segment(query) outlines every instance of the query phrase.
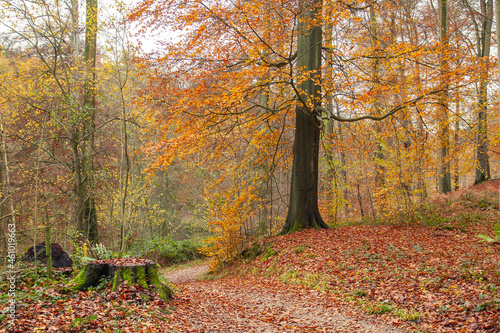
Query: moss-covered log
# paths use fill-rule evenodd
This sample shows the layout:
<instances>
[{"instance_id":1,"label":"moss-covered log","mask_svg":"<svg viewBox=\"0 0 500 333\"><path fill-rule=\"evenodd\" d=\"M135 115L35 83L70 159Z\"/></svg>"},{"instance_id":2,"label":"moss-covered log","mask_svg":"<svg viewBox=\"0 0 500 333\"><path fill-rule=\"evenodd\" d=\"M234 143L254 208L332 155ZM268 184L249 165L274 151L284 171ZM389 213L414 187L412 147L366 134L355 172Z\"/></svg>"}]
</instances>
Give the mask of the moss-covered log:
<instances>
[{"instance_id":1,"label":"moss-covered log","mask_svg":"<svg viewBox=\"0 0 500 333\"><path fill-rule=\"evenodd\" d=\"M160 282L158 274L158 266L155 262L132 263L126 261L121 263L115 260L110 261L106 260L102 260L89 263L85 267L73 280L75 290L85 290L90 287L97 286L101 278L109 277L113 281L112 286L112 291L116 291L121 284L125 283L129 285L138 285L144 288L152 288L164 301L168 301L172 296L172 291L165 285Z\"/></svg>"}]
</instances>

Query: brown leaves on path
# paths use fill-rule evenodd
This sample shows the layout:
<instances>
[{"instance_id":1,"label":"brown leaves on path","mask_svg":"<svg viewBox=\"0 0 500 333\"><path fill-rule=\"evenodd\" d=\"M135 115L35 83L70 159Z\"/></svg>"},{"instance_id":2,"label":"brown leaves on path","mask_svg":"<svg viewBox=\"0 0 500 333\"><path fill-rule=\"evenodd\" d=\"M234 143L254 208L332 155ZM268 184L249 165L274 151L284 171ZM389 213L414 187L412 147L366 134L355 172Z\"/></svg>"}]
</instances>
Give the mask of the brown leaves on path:
<instances>
[{"instance_id":1,"label":"brown leaves on path","mask_svg":"<svg viewBox=\"0 0 500 333\"><path fill-rule=\"evenodd\" d=\"M466 229L446 225L442 227L387 225L371 225L345 226L330 230L307 230L266 239L262 246L262 253L252 261L241 261L225 271L230 276L220 280L191 282L180 284L180 290L172 304L176 309L170 318L170 328L185 332L399 332L405 331L428 332L500 332L500 248L479 241L476 234L488 231L489 221L470 222Z\"/></svg>"},{"instance_id":2,"label":"brown leaves on path","mask_svg":"<svg viewBox=\"0 0 500 333\"><path fill-rule=\"evenodd\" d=\"M209 266L204 264L199 265L191 266L179 269L177 269L165 272L163 275L166 279L172 283L177 284L181 283L190 282L200 278L209 271Z\"/></svg>"},{"instance_id":3,"label":"brown leaves on path","mask_svg":"<svg viewBox=\"0 0 500 333\"><path fill-rule=\"evenodd\" d=\"M326 294L316 291L284 286L266 279L249 276L242 277L231 277L219 280L193 282L180 285L181 289L171 304L175 308L168 325L169 329L181 332L341 332L349 333L356 332L405 332L400 329L375 322L365 316L357 317L348 314L348 309L338 307Z\"/></svg>"}]
</instances>

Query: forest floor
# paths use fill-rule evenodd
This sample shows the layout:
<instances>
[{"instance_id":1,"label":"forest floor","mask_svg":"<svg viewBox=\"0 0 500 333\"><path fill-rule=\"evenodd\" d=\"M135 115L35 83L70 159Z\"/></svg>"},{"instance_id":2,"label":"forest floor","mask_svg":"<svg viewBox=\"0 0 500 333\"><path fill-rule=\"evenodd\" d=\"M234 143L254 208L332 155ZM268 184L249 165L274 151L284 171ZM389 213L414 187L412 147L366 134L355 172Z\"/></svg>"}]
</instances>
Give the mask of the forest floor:
<instances>
[{"instance_id":1,"label":"forest floor","mask_svg":"<svg viewBox=\"0 0 500 333\"><path fill-rule=\"evenodd\" d=\"M166 278L173 281L183 281L176 284L178 288L177 295L171 304L175 309L166 327L173 332L333 332L343 332L347 333L358 332L405 332L368 316L352 313L351 309L336 304L327 297L323 297L321 293L292 287L288 289L277 283L254 276L234 276L211 280L203 279L204 275L199 273L208 271L208 266L202 265L182 269L165 274Z\"/></svg>"},{"instance_id":2,"label":"forest floor","mask_svg":"<svg viewBox=\"0 0 500 333\"><path fill-rule=\"evenodd\" d=\"M483 242L476 235L483 234L493 235L493 226L500 222L497 180L476 187L432 198L426 207L415 212L419 222L405 222L403 217L393 224L366 224L338 226L329 230L304 230L287 235L265 238L256 243L246 257L226 267L216 275L207 273L208 267L202 262L161 271L176 291L174 297L168 305L147 290L132 286L113 293L108 290L106 283L85 292L75 292L68 287L68 279L59 274L56 280L42 279L34 274L32 268L18 272L16 285L18 289L15 325L9 325L5 279L0 287L0 332L282 332L500 332L500 244Z\"/></svg>"},{"instance_id":3,"label":"forest floor","mask_svg":"<svg viewBox=\"0 0 500 333\"><path fill-rule=\"evenodd\" d=\"M267 238L256 244L246 260L242 260L225 269L214 279L199 280L199 274L206 271L206 266L193 267L167 272L167 278L176 282L179 289L171 305L176 309L166 327L181 332L500 332L500 244L483 242L476 235L481 234L493 235L493 225L500 223L498 179L465 189L432 198L425 209L419 209L418 223L404 223L342 226L329 230L306 230L283 236Z\"/></svg>"}]
</instances>

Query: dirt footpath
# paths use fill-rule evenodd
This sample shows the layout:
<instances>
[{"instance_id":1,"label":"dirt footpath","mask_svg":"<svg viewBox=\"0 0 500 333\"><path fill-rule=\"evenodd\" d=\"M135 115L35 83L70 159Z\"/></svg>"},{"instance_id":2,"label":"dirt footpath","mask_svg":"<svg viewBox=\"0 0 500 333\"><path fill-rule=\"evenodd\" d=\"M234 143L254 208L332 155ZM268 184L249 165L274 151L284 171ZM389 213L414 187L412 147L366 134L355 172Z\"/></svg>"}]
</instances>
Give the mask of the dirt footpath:
<instances>
[{"instance_id":1,"label":"dirt footpath","mask_svg":"<svg viewBox=\"0 0 500 333\"><path fill-rule=\"evenodd\" d=\"M178 271L167 272L165 276L180 288L171 304L174 308L171 320L166 326L165 332L267 332L343 332L347 333L360 332L386 333L391 332L397 333L406 331L373 321L373 317L363 316L359 318L354 315L347 315L346 309L339 309L326 295L315 291L293 288L287 289L282 285L253 277L243 278L232 277L219 280L205 281L196 281L197 277L207 272L208 268L205 265L185 268Z\"/></svg>"},{"instance_id":2,"label":"dirt footpath","mask_svg":"<svg viewBox=\"0 0 500 333\"><path fill-rule=\"evenodd\" d=\"M195 281L197 278L201 277L205 274L208 273L209 269L208 265L198 265L196 266L188 267L166 272L164 273L164 277L169 281L175 284L177 284Z\"/></svg>"}]
</instances>

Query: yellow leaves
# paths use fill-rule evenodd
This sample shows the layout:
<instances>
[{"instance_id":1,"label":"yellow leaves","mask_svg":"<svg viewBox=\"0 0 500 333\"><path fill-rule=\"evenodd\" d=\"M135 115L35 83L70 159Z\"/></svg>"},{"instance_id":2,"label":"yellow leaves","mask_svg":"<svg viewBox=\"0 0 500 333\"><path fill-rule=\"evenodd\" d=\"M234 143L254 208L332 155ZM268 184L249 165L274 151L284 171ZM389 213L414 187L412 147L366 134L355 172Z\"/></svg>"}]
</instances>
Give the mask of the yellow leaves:
<instances>
[{"instance_id":1,"label":"yellow leaves","mask_svg":"<svg viewBox=\"0 0 500 333\"><path fill-rule=\"evenodd\" d=\"M262 204L262 199L259 195L259 190L258 186L263 180L262 176L251 169L251 165L243 164L237 161L227 161L223 170L219 170L218 178L206 184L204 193L209 216L207 222L212 235L206 242L211 245L206 250L208 255L212 257L214 269L235 258L241 251L248 240L245 231L254 228L254 223L258 223L257 216L259 208Z\"/></svg>"}]
</instances>

